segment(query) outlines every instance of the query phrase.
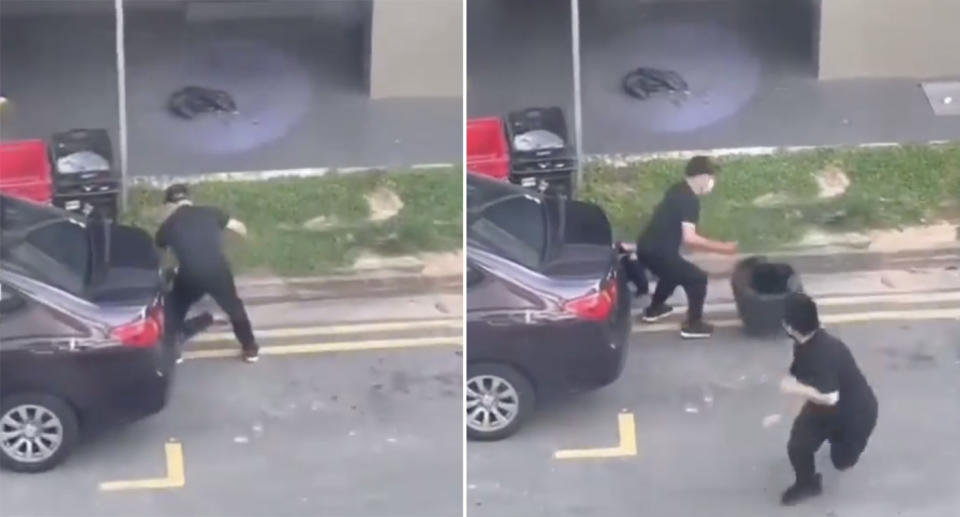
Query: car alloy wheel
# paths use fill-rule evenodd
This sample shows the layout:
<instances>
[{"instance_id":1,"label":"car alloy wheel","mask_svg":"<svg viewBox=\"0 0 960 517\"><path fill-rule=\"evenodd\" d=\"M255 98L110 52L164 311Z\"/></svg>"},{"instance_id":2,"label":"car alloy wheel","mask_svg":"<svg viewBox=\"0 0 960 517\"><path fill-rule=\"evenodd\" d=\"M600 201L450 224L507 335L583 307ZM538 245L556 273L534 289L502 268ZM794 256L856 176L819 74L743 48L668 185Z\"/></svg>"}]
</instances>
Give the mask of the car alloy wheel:
<instances>
[{"instance_id":1,"label":"car alloy wheel","mask_svg":"<svg viewBox=\"0 0 960 517\"><path fill-rule=\"evenodd\" d=\"M495 375L478 375L468 379L466 387L466 399L467 425L474 430L486 433L498 431L510 425L519 416L520 402L517 389L507 380Z\"/></svg>"},{"instance_id":2,"label":"car alloy wheel","mask_svg":"<svg viewBox=\"0 0 960 517\"><path fill-rule=\"evenodd\" d=\"M32 404L22 404L13 407L6 411L0 419L0 448L5 455L19 462L28 463L38 463L48 460L56 454L64 439L64 428L63 424L56 414L43 406Z\"/></svg>"}]
</instances>

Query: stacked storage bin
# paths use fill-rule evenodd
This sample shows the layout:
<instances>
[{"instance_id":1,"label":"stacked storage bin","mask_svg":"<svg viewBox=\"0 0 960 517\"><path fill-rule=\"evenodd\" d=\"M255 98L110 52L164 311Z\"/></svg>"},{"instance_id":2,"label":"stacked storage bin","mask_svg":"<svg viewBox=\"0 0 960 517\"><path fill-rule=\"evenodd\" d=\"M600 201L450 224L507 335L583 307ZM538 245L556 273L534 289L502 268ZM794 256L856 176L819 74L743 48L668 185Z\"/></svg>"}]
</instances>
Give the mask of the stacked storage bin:
<instances>
[{"instance_id":1,"label":"stacked storage bin","mask_svg":"<svg viewBox=\"0 0 960 517\"><path fill-rule=\"evenodd\" d=\"M569 198L572 193L572 177L577 164L576 154L569 144L566 122L561 107L549 107L547 108L530 108L509 113L506 122L506 130L511 162L510 181L522 186ZM541 144L550 141L546 146Z\"/></svg>"},{"instance_id":2,"label":"stacked storage bin","mask_svg":"<svg viewBox=\"0 0 960 517\"><path fill-rule=\"evenodd\" d=\"M41 140L23 140L0 143L0 192L15 197L45 204L50 203L52 194L50 164L46 144Z\"/></svg>"},{"instance_id":3,"label":"stacked storage bin","mask_svg":"<svg viewBox=\"0 0 960 517\"><path fill-rule=\"evenodd\" d=\"M503 122L497 117L486 117L482 118L467 119L467 144L466 161L467 171L492 177L497 179L506 180L509 174L510 166L509 152L504 132Z\"/></svg>"},{"instance_id":4,"label":"stacked storage bin","mask_svg":"<svg viewBox=\"0 0 960 517\"><path fill-rule=\"evenodd\" d=\"M76 129L54 134L51 143L51 160L53 168L53 205L69 210L87 214L97 211L105 218L115 219L118 213L118 200L121 187L121 178L113 166L112 144L105 129Z\"/></svg>"}]
</instances>

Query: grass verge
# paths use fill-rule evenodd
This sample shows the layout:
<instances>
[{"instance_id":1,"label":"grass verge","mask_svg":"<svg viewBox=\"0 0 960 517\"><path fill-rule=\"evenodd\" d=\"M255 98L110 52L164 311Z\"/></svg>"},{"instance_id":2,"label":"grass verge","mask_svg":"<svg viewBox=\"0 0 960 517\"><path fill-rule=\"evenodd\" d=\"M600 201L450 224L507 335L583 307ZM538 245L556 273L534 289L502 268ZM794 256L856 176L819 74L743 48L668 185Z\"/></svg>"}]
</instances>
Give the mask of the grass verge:
<instances>
[{"instance_id":1,"label":"grass verge","mask_svg":"<svg viewBox=\"0 0 960 517\"><path fill-rule=\"evenodd\" d=\"M766 156L736 156L719 159L723 169L714 192L703 200L701 226L703 233L714 238L739 241L742 249L748 251L771 250L796 241L813 227L831 232L894 228L945 218L956 219L960 214L960 143L935 146L912 146L881 148L828 149L797 153L782 153ZM657 160L620 167L594 163L587 167L581 197L599 204L607 211L617 237L632 242L647 221L666 188L682 177L684 160ZM828 167L838 168L849 177L851 184L843 195L828 199L818 198L817 173ZM770 206L757 202L763 196L780 200Z\"/></svg>"},{"instance_id":2,"label":"grass verge","mask_svg":"<svg viewBox=\"0 0 960 517\"><path fill-rule=\"evenodd\" d=\"M247 239L229 238L226 244L235 268L239 272L286 276L322 274L350 264L364 251L390 257L421 252L458 250L462 245L462 171L458 169L410 172L405 171L332 175L316 178L289 178L255 182L212 182L193 185L191 189L194 203L220 206L233 217L246 223L249 235ZM139 186L131 191L125 220L154 232L163 216L162 191ZM384 188L392 191L404 204L395 216L382 221L370 221L371 211L365 195ZM312 229L305 223L316 222Z\"/></svg>"}]
</instances>

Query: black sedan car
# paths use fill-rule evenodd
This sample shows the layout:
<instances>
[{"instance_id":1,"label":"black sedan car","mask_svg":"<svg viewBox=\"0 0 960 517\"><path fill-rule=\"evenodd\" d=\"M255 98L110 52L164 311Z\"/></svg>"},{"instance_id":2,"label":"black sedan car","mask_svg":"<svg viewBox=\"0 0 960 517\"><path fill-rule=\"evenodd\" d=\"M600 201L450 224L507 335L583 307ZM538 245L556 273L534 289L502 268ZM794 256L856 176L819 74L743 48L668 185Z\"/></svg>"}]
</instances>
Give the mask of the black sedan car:
<instances>
[{"instance_id":1,"label":"black sedan car","mask_svg":"<svg viewBox=\"0 0 960 517\"><path fill-rule=\"evenodd\" d=\"M467 433L471 439L498 440L515 433L539 400L551 395L596 389L615 381L622 371L631 327L630 297L611 238L611 227L603 211L596 205L544 195L473 174L467 174L467 365L466 398Z\"/></svg>"},{"instance_id":2,"label":"black sedan car","mask_svg":"<svg viewBox=\"0 0 960 517\"><path fill-rule=\"evenodd\" d=\"M67 458L81 431L96 424L106 424L134 419L155 413L166 405L174 357L163 344L163 284L158 255L148 234L140 229L82 216L0 195L0 371L0 465L13 471L34 472L49 470Z\"/></svg>"}]
</instances>

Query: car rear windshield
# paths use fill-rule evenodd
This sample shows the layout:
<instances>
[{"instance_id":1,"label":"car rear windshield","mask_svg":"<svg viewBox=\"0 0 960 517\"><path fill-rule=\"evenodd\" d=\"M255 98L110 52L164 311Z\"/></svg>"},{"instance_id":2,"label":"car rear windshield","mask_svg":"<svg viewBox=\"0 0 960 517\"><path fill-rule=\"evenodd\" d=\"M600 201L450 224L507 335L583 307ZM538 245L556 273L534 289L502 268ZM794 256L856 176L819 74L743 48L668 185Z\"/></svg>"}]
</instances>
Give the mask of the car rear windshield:
<instances>
[{"instance_id":1,"label":"car rear windshield","mask_svg":"<svg viewBox=\"0 0 960 517\"><path fill-rule=\"evenodd\" d=\"M15 243L3 251L5 262L14 264L24 273L31 277L77 295L84 294L90 269L90 256L88 236L84 228L68 221L59 221L30 231L22 241Z\"/></svg>"},{"instance_id":2,"label":"car rear windshield","mask_svg":"<svg viewBox=\"0 0 960 517\"><path fill-rule=\"evenodd\" d=\"M18 200L4 196L0 210L3 245L0 252L4 265L30 277L77 295L84 293L91 269L91 259L89 235L83 223L52 208Z\"/></svg>"},{"instance_id":3,"label":"car rear windshield","mask_svg":"<svg viewBox=\"0 0 960 517\"><path fill-rule=\"evenodd\" d=\"M547 230L544 209L539 199L531 196L514 196L489 206L472 222L470 230L472 237L493 248L495 252L530 269L538 269L543 261L547 243Z\"/></svg>"}]
</instances>

